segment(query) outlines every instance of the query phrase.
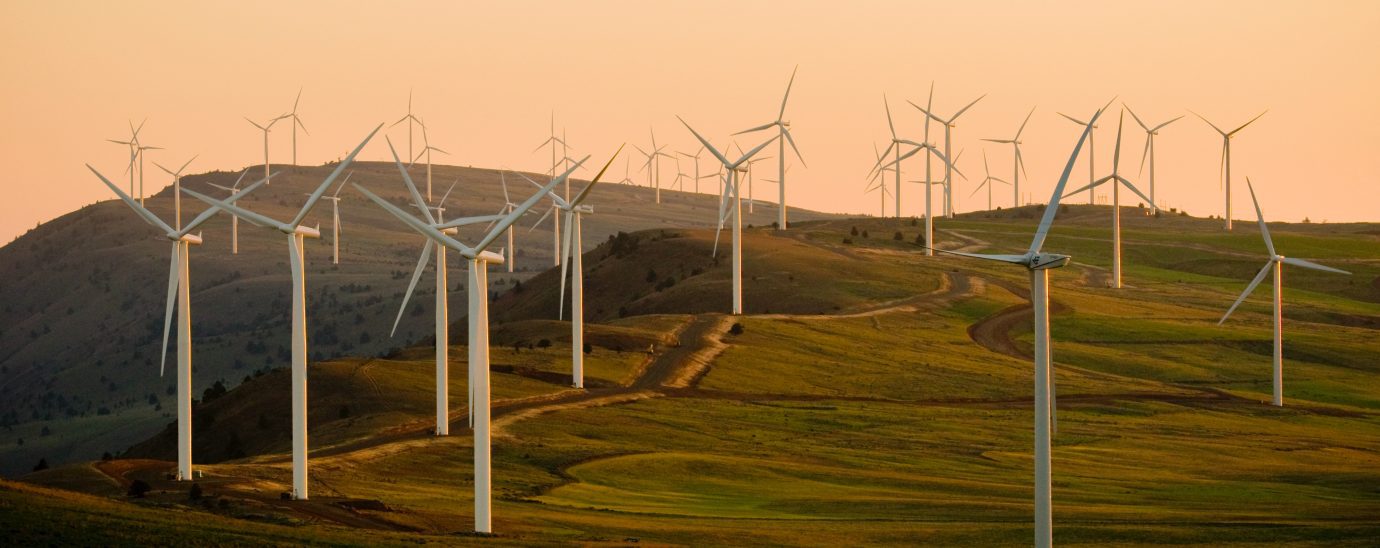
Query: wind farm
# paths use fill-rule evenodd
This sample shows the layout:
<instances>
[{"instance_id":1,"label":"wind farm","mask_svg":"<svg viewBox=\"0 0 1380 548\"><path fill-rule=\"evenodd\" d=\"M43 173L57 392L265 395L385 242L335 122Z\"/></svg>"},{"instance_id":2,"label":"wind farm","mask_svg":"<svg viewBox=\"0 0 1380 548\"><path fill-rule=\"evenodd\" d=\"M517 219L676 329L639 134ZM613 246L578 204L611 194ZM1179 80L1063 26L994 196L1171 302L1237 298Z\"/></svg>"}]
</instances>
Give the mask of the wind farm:
<instances>
[{"instance_id":1,"label":"wind farm","mask_svg":"<svg viewBox=\"0 0 1380 548\"><path fill-rule=\"evenodd\" d=\"M235 8L160 12L146 7L11 5L6 42L28 62L0 61L13 74L10 200L0 201L0 229L13 232L0 262L0 526L14 545L358 545L951 546L1038 545L1371 546L1380 538L1380 347L1380 224L1370 199L1368 118L1380 115L1380 81L1356 69L1380 8L1339 5L1329 13L1266 2L1248 12L1204 4L1190 23L1176 5L1009 5L1001 18L974 6L739 6L729 15L713 6L582 6L438 5L404 14L396 6L354 5L326 16L310 6L284 5L270 19ZM1232 227L1232 182L1252 198L1245 222ZM119 38L119 63L77 46ZM173 73L195 85L147 86L144 72ZM64 92L99 80L102 89L75 102ZM52 19L78 33L59 41ZM1310 40L1271 40L1289 28ZM914 21L939 21L917 38ZM1117 40L1095 39L1113 22ZM1121 160L1140 147L1139 167Z\"/></svg>"}]
</instances>

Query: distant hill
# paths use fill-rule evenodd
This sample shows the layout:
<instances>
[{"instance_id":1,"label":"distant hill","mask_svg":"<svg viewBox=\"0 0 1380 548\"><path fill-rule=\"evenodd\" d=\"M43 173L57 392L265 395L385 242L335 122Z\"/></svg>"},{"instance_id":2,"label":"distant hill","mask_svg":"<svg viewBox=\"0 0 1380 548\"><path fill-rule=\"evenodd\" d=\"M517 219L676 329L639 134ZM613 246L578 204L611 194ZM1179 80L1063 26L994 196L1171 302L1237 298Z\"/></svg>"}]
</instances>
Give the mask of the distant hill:
<instances>
[{"instance_id":1,"label":"distant hill","mask_svg":"<svg viewBox=\"0 0 1380 548\"><path fill-rule=\"evenodd\" d=\"M172 418L174 375L158 376L169 248L164 238L116 199L90 205L43 224L0 249L0 389L0 475L25 471L42 456L53 462L94 458L106 451L118 451L161 430ZM313 362L338 356L377 356L430 335L431 272L426 274L393 339L388 335L423 239L349 188L341 193L341 263L331 265L331 204L320 202L305 223L322 226L322 240L307 242L309 347ZM288 275L285 242L279 233L240 222L240 254L230 254L230 217L221 214L203 226L204 245L193 247L191 262L195 394L199 397L218 381L231 388L249 376L288 365ZM661 206L654 204L650 189L606 183L597 188L588 203L596 209L583 223L587 250L619 232L713 226L718 207L717 196L663 190ZM448 203L447 218L498 212L504 200L499 171L491 169L433 166L434 196L439 199L453 181L460 180ZM249 208L272 217L289 218L334 166L274 166L284 173L243 201ZM516 273L494 268L489 278L495 295L551 267L554 249L550 220L529 231L545 206L518 223ZM357 162L352 180L399 204L409 203L398 172L391 162ZM240 172L217 171L183 177L183 186L217 197L226 194L208 184L231 185ZM163 219L172 219L172 190L169 186L148 199L148 207ZM744 223L766 225L775 220L776 207L761 203ZM536 187L509 173L508 188L515 200L530 195ZM205 209L200 202L184 197L184 219ZM463 318L463 296L452 295L452 321ZM793 209L792 220L821 219L828 215ZM462 231L461 239L475 240L483 226ZM424 186L424 168L416 165L412 177ZM119 183L119 170L112 167L106 175ZM452 284L463 287L463 277L452 272ZM262 167L251 169L246 182L258 176ZM463 263L452 259L452 268L459 273Z\"/></svg>"}]
</instances>

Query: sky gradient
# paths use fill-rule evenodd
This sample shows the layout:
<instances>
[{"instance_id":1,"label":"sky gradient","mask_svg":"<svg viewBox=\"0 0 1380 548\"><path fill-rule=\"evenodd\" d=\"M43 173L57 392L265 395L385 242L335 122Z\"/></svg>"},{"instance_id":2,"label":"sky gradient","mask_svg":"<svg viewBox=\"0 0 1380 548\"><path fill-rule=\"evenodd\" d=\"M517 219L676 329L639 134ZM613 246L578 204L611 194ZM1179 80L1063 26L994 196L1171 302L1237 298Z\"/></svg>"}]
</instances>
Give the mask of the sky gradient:
<instances>
[{"instance_id":1,"label":"sky gradient","mask_svg":"<svg viewBox=\"0 0 1380 548\"><path fill-rule=\"evenodd\" d=\"M357 2L242 2L186 5L172 2L9 2L0 3L0 107L6 127L0 138L6 173L0 181L0 242L64 213L112 195L82 166L89 163L116 179L128 161L128 150L105 140L128 137L127 121L149 119L140 139L165 149L147 157L171 167L198 153L188 173L262 164L260 133L243 119L281 115L303 88L301 115L311 135L299 134L299 163L315 165L341 156L375 125L402 117L412 88L415 114L427 121L432 144L451 152L437 163L545 171L550 154L531 151L546 138L552 112L578 152L602 160L624 141L647 148L649 127L674 150L694 151L698 144L674 117L679 114L717 144L733 132L772 121L793 66L800 67L786 116L809 168L790 162L789 205L828 211L877 214L878 199L862 194L876 144L888 138L882 96L888 94L901 137L921 140L922 117L903 100L922 102L934 81L936 111L944 116L986 92L955 128L955 149L965 149L955 196L958 211L986 208L985 192L968 198L981 176L984 143L995 175L1011 178L1011 148L979 140L1010 137L1031 106L1038 107L1023 138L1027 172L1022 188L1045 202L1080 128L1055 113L1084 117L1115 95L1149 123L1187 114L1157 137L1157 188L1162 204L1202 216L1223 212L1217 179L1221 139L1188 109L1232 128L1268 108L1269 113L1233 140L1234 218L1252 219L1243 178L1250 175L1271 220L1380 221L1380 55L1380 2L974 2L952 3L888 2L701 2L677 4L634 2L371 3ZM1127 115L1122 172L1138 173L1144 134ZM1098 172L1109 170L1118 111L1111 111L1098 130ZM290 136L283 124L272 133L272 161L288 160ZM903 186L903 214L921 214L924 200L917 184ZM149 163L145 185L158 190L171 180ZM384 160L388 149L379 138L360 158ZM405 124L386 133L402 148L407 140ZM1010 206L1011 193L999 186L996 205ZM922 163L911 162L905 179L922 177ZM1087 183L1082 159L1070 184ZM759 197L776 196L775 186L758 184Z\"/></svg>"}]
</instances>

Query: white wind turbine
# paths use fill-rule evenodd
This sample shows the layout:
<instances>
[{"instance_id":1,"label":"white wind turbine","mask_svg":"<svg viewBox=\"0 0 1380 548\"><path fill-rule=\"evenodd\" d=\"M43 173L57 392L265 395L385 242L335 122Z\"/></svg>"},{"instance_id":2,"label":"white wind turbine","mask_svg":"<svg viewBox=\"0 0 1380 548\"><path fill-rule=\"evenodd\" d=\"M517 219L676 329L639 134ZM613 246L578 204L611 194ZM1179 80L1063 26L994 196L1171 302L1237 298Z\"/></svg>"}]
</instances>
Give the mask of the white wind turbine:
<instances>
[{"instance_id":1,"label":"white wind turbine","mask_svg":"<svg viewBox=\"0 0 1380 548\"><path fill-rule=\"evenodd\" d=\"M1198 113L1192 113L1207 123L1222 136L1223 142L1219 182L1224 190L1225 202L1225 230L1232 230L1231 195L1231 156L1230 149L1231 139L1238 133L1268 112L1268 109L1235 129L1229 132L1223 130Z\"/></svg>"},{"instance_id":2,"label":"white wind turbine","mask_svg":"<svg viewBox=\"0 0 1380 548\"><path fill-rule=\"evenodd\" d=\"M310 134L298 115L297 111L303 89L299 88L299 92L296 97L291 112L284 116L293 120L292 135L292 165L298 165L296 156L297 146L296 132L299 126L304 133Z\"/></svg>"},{"instance_id":3,"label":"white wind turbine","mask_svg":"<svg viewBox=\"0 0 1380 548\"><path fill-rule=\"evenodd\" d=\"M1041 252L1065 186L1084 142L1092 131L1092 126L1101 114L1100 109L1085 127L1061 175L1026 253L1019 255L978 254L939 250L943 253L1002 262L1022 266L1030 272L1031 280L1030 297L1033 309L1035 382L1034 389L1035 471L1034 476L1034 545L1039 548L1046 548L1052 545L1051 450L1050 440L1051 416L1051 357L1048 308L1049 270L1067 265L1071 256Z\"/></svg>"},{"instance_id":4,"label":"white wind turbine","mask_svg":"<svg viewBox=\"0 0 1380 548\"><path fill-rule=\"evenodd\" d=\"M805 162L799 152L789 130L790 122L783 119L789 95L798 66L793 71L783 98L777 119L769 123L739 132L735 135L770 129L774 127L778 129L778 144L780 148L778 153L779 165L779 196L778 229L783 230L787 229L786 183L785 146L788 142L804 167Z\"/></svg>"},{"instance_id":5,"label":"white wind turbine","mask_svg":"<svg viewBox=\"0 0 1380 548\"><path fill-rule=\"evenodd\" d=\"M423 135L424 147L422 151L412 158L408 165L409 168L424 156L426 157L426 199L429 201L433 199L432 188L432 165L431 152L434 151L443 154L450 155L446 151L430 145L427 130L427 126L419 121Z\"/></svg>"},{"instance_id":6,"label":"white wind turbine","mask_svg":"<svg viewBox=\"0 0 1380 548\"><path fill-rule=\"evenodd\" d=\"M390 129L399 125L405 121L408 123L408 157L413 158L413 123L415 122L419 125L425 126L420 119L413 115L412 108L412 100L413 90L409 89L407 113L392 125Z\"/></svg>"},{"instance_id":7,"label":"white wind turbine","mask_svg":"<svg viewBox=\"0 0 1380 548\"><path fill-rule=\"evenodd\" d=\"M565 215L566 230L563 254L565 258L562 263L560 298L558 302L558 319L563 319L564 301L567 267L570 272L571 293L572 361L572 386L584 389L583 354L583 287L582 236L581 219L583 214L593 214L593 208L582 204L594 186L598 183L609 166L622 150L622 145L603 168L572 200L567 201L553 192L548 192L548 196ZM532 181L535 186L541 186Z\"/></svg>"},{"instance_id":8,"label":"white wind turbine","mask_svg":"<svg viewBox=\"0 0 1380 548\"><path fill-rule=\"evenodd\" d=\"M1119 195L1119 189L1123 185L1147 201L1151 201L1137 187L1119 173L1119 157L1121 145L1123 114L1119 120L1116 144L1114 150L1113 168L1112 173L1084 187L1071 191L1068 195L1076 194L1086 189L1090 190L1109 181L1112 185L1113 241L1112 287L1118 289L1122 288L1121 247L1121 233Z\"/></svg>"},{"instance_id":9,"label":"white wind turbine","mask_svg":"<svg viewBox=\"0 0 1380 548\"><path fill-rule=\"evenodd\" d=\"M332 244L333 248L332 259L332 264L338 265L340 255L339 248L341 228L338 205L340 200L339 194L354 172L346 173L346 176L336 190L331 196L324 196L321 198L332 202L332 225L333 229Z\"/></svg>"},{"instance_id":10,"label":"white wind turbine","mask_svg":"<svg viewBox=\"0 0 1380 548\"><path fill-rule=\"evenodd\" d=\"M891 134L891 140L888 146L880 155L884 158L894 151L896 159L892 163L895 167L895 190L893 194L895 202L895 216L899 218L901 214L901 173L900 164L903 159L900 146L906 144L917 147L922 147L921 143L899 138L896 132L889 107L889 101L884 93L884 104L889 130ZM872 167L874 171L883 165L880 160Z\"/></svg>"},{"instance_id":11,"label":"white wind turbine","mask_svg":"<svg viewBox=\"0 0 1380 548\"><path fill-rule=\"evenodd\" d=\"M959 117L983 98L985 94L971 102L958 111L948 119L944 119L934 114L930 108L923 108L913 102L908 101L911 105L933 120L942 124L945 130L945 140L944 153L946 157L951 155L952 139L952 131ZM952 162L946 170L944 182L944 191L945 201L944 208L946 217L952 218L954 214L954 209L952 195L953 182L952 177Z\"/></svg>"},{"instance_id":12,"label":"white wind turbine","mask_svg":"<svg viewBox=\"0 0 1380 548\"><path fill-rule=\"evenodd\" d=\"M693 160L695 165L694 177L693 177L695 193L700 193L699 185L699 181L706 178L719 177L718 173L707 174L701 175L699 160L701 155L705 149L702 145L693 156L684 152L679 152L679 154Z\"/></svg>"},{"instance_id":13,"label":"white wind turbine","mask_svg":"<svg viewBox=\"0 0 1380 548\"><path fill-rule=\"evenodd\" d=\"M1020 176L1025 170L1020 147L1023 142L1019 139L1022 133L1032 115L1035 110L1034 106L1030 111L1013 138L1009 139L984 139L984 141L999 143L1012 144L1014 149L1013 178L1011 184L1013 187L1013 207L1021 207L1020 192ZM986 154L984 150L984 160L986 163ZM991 209L991 203L987 209Z\"/></svg>"},{"instance_id":14,"label":"white wind turbine","mask_svg":"<svg viewBox=\"0 0 1380 548\"><path fill-rule=\"evenodd\" d=\"M983 150L984 162L984 167L985 177L970 195L970 198L985 187L987 188L987 210L990 211L993 209L992 195L993 182L999 182L1010 185L1010 183L1000 178L991 175L990 172L987 155L985 149Z\"/></svg>"},{"instance_id":15,"label":"white wind turbine","mask_svg":"<svg viewBox=\"0 0 1380 548\"><path fill-rule=\"evenodd\" d=\"M1231 314L1260 283L1268 272L1272 275L1274 288L1273 299L1273 391L1272 405L1283 406L1282 337L1282 264L1289 264L1311 269L1351 275L1350 272L1325 266L1301 259L1279 255L1275 249L1252 186L1248 177L1248 186L1256 211L1261 234L1269 253L1268 261L1252 281L1219 321L1218 325L1222 324Z\"/></svg>"},{"instance_id":16,"label":"white wind turbine","mask_svg":"<svg viewBox=\"0 0 1380 548\"><path fill-rule=\"evenodd\" d=\"M655 203L661 204L660 167L660 158L665 157L670 158L674 157L662 151L667 145L657 146L655 139L654 129L650 130L651 142L650 151L645 151L635 145L635 147L647 160L643 167L640 171L644 170L648 171L649 180L649 186L655 187Z\"/></svg>"},{"instance_id":17,"label":"white wind turbine","mask_svg":"<svg viewBox=\"0 0 1380 548\"><path fill-rule=\"evenodd\" d=\"M239 185L247 173L252 168L245 168L231 187L227 187L211 183L207 183L213 187L230 192L231 198L240 192ZM238 216L232 215L232 254L238 254Z\"/></svg>"},{"instance_id":18,"label":"white wind turbine","mask_svg":"<svg viewBox=\"0 0 1380 548\"><path fill-rule=\"evenodd\" d=\"M381 123L347 156L313 192L299 212L290 221L281 222L221 200L214 199L187 189L183 192L218 208L237 215L254 225L278 230L287 236L292 282L292 304L291 337L292 342L291 387L291 405L293 421L292 443L293 455L293 488L290 496L299 500L308 498L307 387L307 342L304 237L320 238L320 230L300 225L335 180L353 161L357 155L375 134L383 127Z\"/></svg>"},{"instance_id":19,"label":"white wind turbine","mask_svg":"<svg viewBox=\"0 0 1380 548\"><path fill-rule=\"evenodd\" d=\"M625 176L618 184L633 186L636 186L636 182L631 179L630 174L630 157L625 157Z\"/></svg>"},{"instance_id":20,"label":"white wind turbine","mask_svg":"<svg viewBox=\"0 0 1380 548\"><path fill-rule=\"evenodd\" d=\"M185 226L180 225L180 200L175 200L174 224L170 226L137 202L88 164L88 168L123 201L146 222L163 231L172 244L168 283L163 339L160 355L160 377L165 369L167 348L174 306L178 309L177 346L177 433L178 463L176 479L181 481L192 480L192 415L191 354L192 348L190 310L190 278L189 259L190 245L202 243L201 235L190 233L218 212L215 208L207 209ZM267 181L262 179L226 200L232 202L244 197ZM174 179L174 195L180 195L180 180Z\"/></svg>"},{"instance_id":21,"label":"white wind turbine","mask_svg":"<svg viewBox=\"0 0 1380 548\"><path fill-rule=\"evenodd\" d=\"M507 272L512 274L515 270L515 246L513 228L511 224L505 234L506 240L504 264ZM510 213L516 208L518 204L512 202L506 186L506 173L500 170L501 181L501 185L504 195L504 200L505 206L503 210L504 215Z\"/></svg>"},{"instance_id":22,"label":"white wind turbine","mask_svg":"<svg viewBox=\"0 0 1380 548\"><path fill-rule=\"evenodd\" d=\"M247 117L244 118L255 127L261 131L263 135L264 169L265 179L269 178L270 167L269 156L269 141L268 137L272 127L277 122L290 116L285 114L268 120L264 125L257 123Z\"/></svg>"},{"instance_id":23,"label":"white wind turbine","mask_svg":"<svg viewBox=\"0 0 1380 548\"><path fill-rule=\"evenodd\" d=\"M741 200L740 185L737 180L739 167L743 165L774 140L779 138L779 134L771 138L744 154L737 161L730 161L687 123L678 116L678 118L703 145L709 151L720 161L727 173L727 179L721 199L719 225L721 231L725 218L725 213L731 216L732 268L732 314L739 315L743 313L742 294L741 217ZM717 233L715 248L717 246Z\"/></svg>"},{"instance_id":24,"label":"white wind turbine","mask_svg":"<svg viewBox=\"0 0 1380 548\"><path fill-rule=\"evenodd\" d=\"M442 232L414 186L409 185L409 192L426 219L418 219L355 183L355 188L378 205L433 242L456 251L468 260L468 268L469 378L473 402L470 407L473 417L475 532L492 533L491 498L491 457L488 298L487 264L504 261L502 255L484 250L519 217L524 214L552 189L567 179L574 168L551 180L541 191L530 197L493 226L475 247L468 247Z\"/></svg>"},{"instance_id":25,"label":"white wind turbine","mask_svg":"<svg viewBox=\"0 0 1380 548\"><path fill-rule=\"evenodd\" d=\"M449 335L447 256L445 247L428 239L425 243L389 336L394 335L422 273L425 269L434 250L435 256L435 328L436 392L436 419L435 436L449 436L449 384L448 363ZM417 192L415 202L418 209L424 211L430 226L444 234L451 236L458 234L459 227L474 224L498 221L504 214L471 217L458 219L448 222L444 218L444 203L455 187L454 183L435 205L428 207ZM398 158L390 140L388 144L409 192L416 192L416 187ZM471 402L474 395L471 388L469 395ZM471 408L471 427L473 417ZM436 213L433 217L431 211Z\"/></svg>"},{"instance_id":26,"label":"white wind turbine","mask_svg":"<svg viewBox=\"0 0 1380 548\"><path fill-rule=\"evenodd\" d=\"M1095 193L1091 186L1095 181L1095 132L1089 133L1088 142L1088 161L1089 169L1088 174L1089 187L1087 187L1089 203L1090 205L1095 204ZM1060 112L1059 115L1071 121L1076 124L1093 129L1097 129L1092 120L1086 122ZM1099 112L1101 112L1107 108L1116 97L1113 97Z\"/></svg>"},{"instance_id":27,"label":"white wind turbine","mask_svg":"<svg viewBox=\"0 0 1380 548\"><path fill-rule=\"evenodd\" d=\"M881 202L881 206L879 214L879 218L885 218L885 208L886 198L890 193L886 188L886 173L893 168L883 166L880 170L874 167L872 173L869 177L868 182L868 186L863 193L871 192L880 189L879 195ZM884 165L884 158L874 142L873 144L874 152L878 165Z\"/></svg>"},{"instance_id":28,"label":"white wind turbine","mask_svg":"<svg viewBox=\"0 0 1380 548\"><path fill-rule=\"evenodd\" d=\"M1155 154L1154 139L1161 129L1184 117L1181 115L1152 127L1143 122L1127 105L1126 109L1147 134L1141 162L1142 173L1145 168L1147 157L1149 161L1149 196L1152 212L1158 212L1155 179Z\"/></svg>"},{"instance_id":29,"label":"white wind turbine","mask_svg":"<svg viewBox=\"0 0 1380 548\"><path fill-rule=\"evenodd\" d=\"M135 192L135 171L137 166L138 186L138 198L140 205L144 205L145 196L143 182L145 150L162 150L162 147L143 145L137 136L146 122L146 119L137 128L130 122L131 137L129 141L107 140L114 143L126 145L130 148L131 156L126 171L130 177L129 192L132 197Z\"/></svg>"},{"instance_id":30,"label":"white wind turbine","mask_svg":"<svg viewBox=\"0 0 1380 548\"><path fill-rule=\"evenodd\" d=\"M745 173L747 180L747 186L749 191L748 204L748 211L750 214L755 212L755 194L753 185L754 177L754 165L758 162L768 160L772 158L771 156L766 156L749 160L745 166Z\"/></svg>"}]
</instances>

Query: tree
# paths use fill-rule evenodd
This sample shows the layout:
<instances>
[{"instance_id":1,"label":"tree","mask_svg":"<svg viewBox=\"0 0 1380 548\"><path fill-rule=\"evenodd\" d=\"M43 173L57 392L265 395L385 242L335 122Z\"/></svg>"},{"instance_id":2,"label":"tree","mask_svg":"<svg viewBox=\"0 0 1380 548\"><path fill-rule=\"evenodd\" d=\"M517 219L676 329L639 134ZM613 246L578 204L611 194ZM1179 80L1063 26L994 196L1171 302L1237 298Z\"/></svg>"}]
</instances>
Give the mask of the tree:
<instances>
[{"instance_id":1,"label":"tree","mask_svg":"<svg viewBox=\"0 0 1380 548\"><path fill-rule=\"evenodd\" d=\"M49 466L45 458L41 458L38 462L33 468L33 471L38 472L36 471L48 470Z\"/></svg>"},{"instance_id":2,"label":"tree","mask_svg":"<svg viewBox=\"0 0 1380 548\"><path fill-rule=\"evenodd\" d=\"M850 235L853 236L858 236L859 232L856 226L851 227Z\"/></svg>"},{"instance_id":3,"label":"tree","mask_svg":"<svg viewBox=\"0 0 1380 548\"><path fill-rule=\"evenodd\" d=\"M730 327L729 333L733 335L740 335L744 332L744 328L741 323L735 323Z\"/></svg>"},{"instance_id":4,"label":"tree","mask_svg":"<svg viewBox=\"0 0 1380 548\"><path fill-rule=\"evenodd\" d=\"M592 345L587 342L583 344L583 352L586 354L591 354L593 349Z\"/></svg>"},{"instance_id":5,"label":"tree","mask_svg":"<svg viewBox=\"0 0 1380 548\"><path fill-rule=\"evenodd\" d=\"M113 460L113 455L109 452L107 451L102 454L101 460L104 462L108 462Z\"/></svg>"},{"instance_id":6,"label":"tree","mask_svg":"<svg viewBox=\"0 0 1380 548\"><path fill-rule=\"evenodd\" d=\"M147 493L151 490L151 486L146 481L137 479L131 483L126 496L133 498L144 498Z\"/></svg>"},{"instance_id":7,"label":"tree","mask_svg":"<svg viewBox=\"0 0 1380 548\"><path fill-rule=\"evenodd\" d=\"M867 239L869 238L869 234L867 230L863 230L861 234L862 238Z\"/></svg>"},{"instance_id":8,"label":"tree","mask_svg":"<svg viewBox=\"0 0 1380 548\"><path fill-rule=\"evenodd\" d=\"M645 281L648 283L653 283L657 281L658 276L655 270L649 268Z\"/></svg>"},{"instance_id":9,"label":"tree","mask_svg":"<svg viewBox=\"0 0 1380 548\"><path fill-rule=\"evenodd\" d=\"M924 237L924 233L918 233L915 239L915 244L922 246L926 246L927 244Z\"/></svg>"},{"instance_id":10,"label":"tree","mask_svg":"<svg viewBox=\"0 0 1380 548\"><path fill-rule=\"evenodd\" d=\"M893 240L898 241L903 241L904 237L901 231L896 231L893 237Z\"/></svg>"},{"instance_id":11,"label":"tree","mask_svg":"<svg viewBox=\"0 0 1380 548\"><path fill-rule=\"evenodd\" d=\"M544 338L537 341L537 347L542 348L549 348L552 344L549 339Z\"/></svg>"},{"instance_id":12,"label":"tree","mask_svg":"<svg viewBox=\"0 0 1380 548\"><path fill-rule=\"evenodd\" d=\"M189 500L200 500L203 494L203 490L201 486L197 483L193 483L189 491Z\"/></svg>"}]
</instances>

